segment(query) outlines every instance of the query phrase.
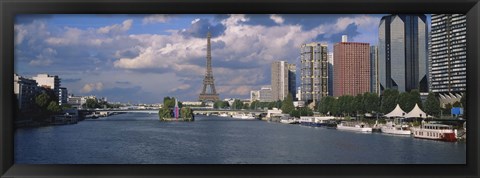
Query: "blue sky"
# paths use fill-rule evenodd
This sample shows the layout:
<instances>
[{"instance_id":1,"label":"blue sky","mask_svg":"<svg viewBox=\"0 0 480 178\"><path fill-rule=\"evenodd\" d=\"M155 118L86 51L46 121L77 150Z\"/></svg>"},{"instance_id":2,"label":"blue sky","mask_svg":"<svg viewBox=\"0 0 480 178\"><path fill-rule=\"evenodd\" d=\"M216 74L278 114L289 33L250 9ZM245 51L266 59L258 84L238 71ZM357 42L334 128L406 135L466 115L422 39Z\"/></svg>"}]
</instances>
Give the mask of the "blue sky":
<instances>
[{"instance_id":1,"label":"blue sky","mask_svg":"<svg viewBox=\"0 0 480 178\"><path fill-rule=\"evenodd\" d=\"M68 88L69 92L76 95L90 95L105 96L111 101L138 103L161 103L164 96L174 96L183 101L196 101L201 88L205 69L206 43L206 34L209 29L212 34L212 62L215 84L221 98L248 98L250 90L256 90L265 85L270 85L270 65L273 61L282 60L299 65L299 48L303 43L316 42L328 43L330 52L332 52L332 45L340 41L342 35L349 35L349 41L364 42L376 45L378 37L378 24L382 15L377 14L361 15L346 14L324 15L275 15L264 14L258 15L226 15L188 14L160 15L18 15L15 24L15 72L28 78L41 72L60 76L62 81L61 85Z\"/></svg>"}]
</instances>

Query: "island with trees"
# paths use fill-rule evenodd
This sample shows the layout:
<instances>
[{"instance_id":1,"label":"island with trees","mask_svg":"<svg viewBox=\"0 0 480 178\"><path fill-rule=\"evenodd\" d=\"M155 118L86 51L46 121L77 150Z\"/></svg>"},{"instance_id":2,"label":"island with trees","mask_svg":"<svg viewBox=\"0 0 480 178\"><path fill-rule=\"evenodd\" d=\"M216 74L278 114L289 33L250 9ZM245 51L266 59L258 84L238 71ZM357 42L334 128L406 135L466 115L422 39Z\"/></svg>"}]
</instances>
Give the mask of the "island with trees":
<instances>
[{"instance_id":1,"label":"island with trees","mask_svg":"<svg viewBox=\"0 0 480 178\"><path fill-rule=\"evenodd\" d=\"M163 105L159 110L159 120L162 121L194 121L194 117L193 110L189 107L183 107L183 104L180 102L175 103L176 101L177 100L173 97L164 97ZM176 110L177 108L177 114L175 114Z\"/></svg>"}]
</instances>

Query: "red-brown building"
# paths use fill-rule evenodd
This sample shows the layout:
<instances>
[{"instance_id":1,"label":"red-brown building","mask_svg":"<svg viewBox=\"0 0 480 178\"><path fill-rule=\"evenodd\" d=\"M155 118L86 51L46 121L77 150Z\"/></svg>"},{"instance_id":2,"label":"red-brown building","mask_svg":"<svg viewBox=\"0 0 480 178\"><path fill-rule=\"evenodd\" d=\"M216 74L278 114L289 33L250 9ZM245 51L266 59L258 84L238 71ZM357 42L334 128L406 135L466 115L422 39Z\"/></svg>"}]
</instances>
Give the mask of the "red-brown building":
<instances>
[{"instance_id":1,"label":"red-brown building","mask_svg":"<svg viewBox=\"0 0 480 178\"><path fill-rule=\"evenodd\" d=\"M335 96L350 95L355 96L358 94L362 94L366 92L370 92L370 69L369 43L349 42L341 42L334 45L334 82L333 95Z\"/></svg>"}]
</instances>

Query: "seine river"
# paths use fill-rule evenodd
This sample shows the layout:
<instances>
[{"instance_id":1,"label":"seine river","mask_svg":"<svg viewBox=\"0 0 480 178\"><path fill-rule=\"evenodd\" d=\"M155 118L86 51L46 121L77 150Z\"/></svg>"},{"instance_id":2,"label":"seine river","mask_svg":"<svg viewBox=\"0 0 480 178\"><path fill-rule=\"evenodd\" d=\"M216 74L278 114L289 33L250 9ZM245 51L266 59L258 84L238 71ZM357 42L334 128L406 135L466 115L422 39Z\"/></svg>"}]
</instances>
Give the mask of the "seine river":
<instances>
[{"instance_id":1,"label":"seine river","mask_svg":"<svg viewBox=\"0 0 480 178\"><path fill-rule=\"evenodd\" d=\"M15 131L15 164L22 164L466 164L466 143L452 143L429 140L417 139L407 136L395 136L378 133L360 133L323 128L316 128L253 120L240 120L210 116L196 116L196 122L159 122L157 114L128 113L95 120L86 120L73 125L54 126L35 128L23 128Z\"/></svg>"}]
</instances>

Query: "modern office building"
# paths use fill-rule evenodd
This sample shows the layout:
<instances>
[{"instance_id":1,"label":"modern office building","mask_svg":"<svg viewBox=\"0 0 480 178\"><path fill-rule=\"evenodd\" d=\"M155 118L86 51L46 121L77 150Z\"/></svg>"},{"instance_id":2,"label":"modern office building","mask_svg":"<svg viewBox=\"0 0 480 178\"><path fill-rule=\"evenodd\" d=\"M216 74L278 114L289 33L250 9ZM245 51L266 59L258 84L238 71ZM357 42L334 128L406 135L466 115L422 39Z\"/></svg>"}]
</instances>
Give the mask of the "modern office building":
<instances>
[{"instance_id":1,"label":"modern office building","mask_svg":"<svg viewBox=\"0 0 480 178\"><path fill-rule=\"evenodd\" d=\"M431 19L432 23L431 27L430 62L429 72L431 80L431 86L430 91L442 95L441 98L450 98L462 95L466 90L466 45L466 15L460 14L432 14Z\"/></svg>"},{"instance_id":2,"label":"modern office building","mask_svg":"<svg viewBox=\"0 0 480 178\"><path fill-rule=\"evenodd\" d=\"M39 74L36 76L32 78L39 84L37 85L44 88L48 88L53 90L56 96L59 96L60 90L60 78L57 76L53 76L46 74Z\"/></svg>"},{"instance_id":3,"label":"modern office building","mask_svg":"<svg viewBox=\"0 0 480 178\"><path fill-rule=\"evenodd\" d=\"M388 88L398 89L401 92L410 91L417 88L420 92L428 92L427 63L427 35L428 29L426 22L426 16L422 14L419 15L389 15L382 17L379 26L378 57L379 65L379 70L378 74L380 83L380 88L382 91Z\"/></svg>"},{"instance_id":4,"label":"modern office building","mask_svg":"<svg viewBox=\"0 0 480 178\"><path fill-rule=\"evenodd\" d=\"M33 105L35 104L35 97L39 90L38 89L37 83L35 80L31 79L25 78L16 74L14 74L14 93L17 99L19 109L22 111L27 111L31 109L33 109Z\"/></svg>"},{"instance_id":5,"label":"modern office building","mask_svg":"<svg viewBox=\"0 0 480 178\"><path fill-rule=\"evenodd\" d=\"M371 73L370 72L371 69L370 64L370 48L369 43L351 42L346 41L347 37L342 37L342 42L334 44L334 75L335 75L333 88L334 92L333 96L339 96L348 95L355 96L358 94L362 94L366 92L370 92L371 87L370 82Z\"/></svg>"},{"instance_id":6,"label":"modern office building","mask_svg":"<svg viewBox=\"0 0 480 178\"><path fill-rule=\"evenodd\" d=\"M334 78L334 60L333 53L328 53L328 94L329 96L333 96L333 86L334 86L333 82Z\"/></svg>"},{"instance_id":7,"label":"modern office building","mask_svg":"<svg viewBox=\"0 0 480 178\"><path fill-rule=\"evenodd\" d=\"M323 97L328 95L328 54L327 45L314 42L315 43L303 44L301 47L301 95L302 100L306 102L306 104L313 103L312 107Z\"/></svg>"},{"instance_id":8,"label":"modern office building","mask_svg":"<svg viewBox=\"0 0 480 178\"><path fill-rule=\"evenodd\" d=\"M295 96L296 91L295 90L296 76L295 74L296 68L295 64L289 64L285 61L276 61L272 63L271 70L271 82L272 94L272 98L274 101L279 100L283 100L287 97L289 93L292 94L292 97Z\"/></svg>"},{"instance_id":9,"label":"modern office building","mask_svg":"<svg viewBox=\"0 0 480 178\"><path fill-rule=\"evenodd\" d=\"M296 101L295 97L297 92L296 89L296 65L294 64L288 64L288 91L291 95L294 101L295 99Z\"/></svg>"},{"instance_id":10,"label":"modern office building","mask_svg":"<svg viewBox=\"0 0 480 178\"><path fill-rule=\"evenodd\" d=\"M377 46L370 46L370 84L371 82L370 92L373 93L380 94L380 91L378 77L378 50Z\"/></svg>"}]
</instances>

